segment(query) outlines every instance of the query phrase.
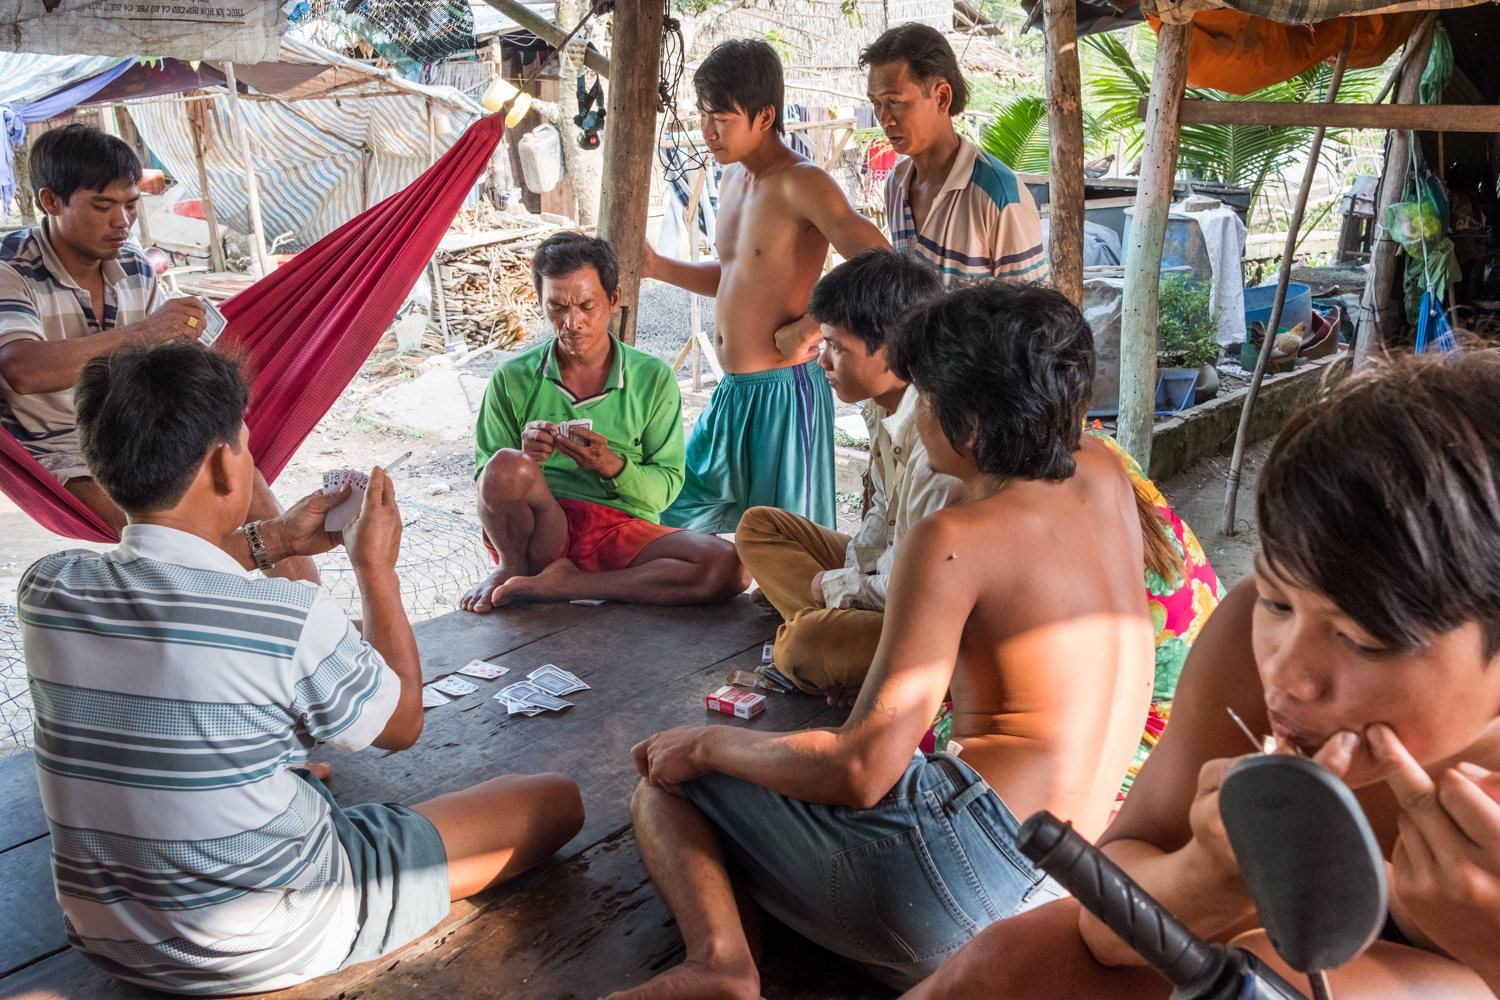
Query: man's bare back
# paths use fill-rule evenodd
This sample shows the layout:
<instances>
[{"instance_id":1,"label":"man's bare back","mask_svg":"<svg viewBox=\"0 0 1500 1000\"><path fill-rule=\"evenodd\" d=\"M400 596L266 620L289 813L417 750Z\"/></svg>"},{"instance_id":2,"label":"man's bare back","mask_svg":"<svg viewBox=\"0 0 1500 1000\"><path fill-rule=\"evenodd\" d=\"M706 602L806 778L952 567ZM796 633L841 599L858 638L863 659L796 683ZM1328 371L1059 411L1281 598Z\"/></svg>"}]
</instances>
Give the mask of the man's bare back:
<instances>
[{"instance_id":1,"label":"man's bare back","mask_svg":"<svg viewBox=\"0 0 1500 1000\"><path fill-rule=\"evenodd\" d=\"M776 347L775 331L805 315L811 291L821 275L830 240L798 209L797 189L829 178L800 155L788 149L784 164L752 176L739 164L731 164L723 173L716 242L721 270L715 307L715 347L721 366L729 373L746 373L782 368L808 359L787 357Z\"/></svg>"},{"instance_id":2,"label":"man's bare back","mask_svg":"<svg viewBox=\"0 0 1500 1000\"><path fill-rule=\"evenodd\" d=\"M971 602L950 687L953 704L952 736L962 747L962 759L987 779L1019 818L1044 808L1066 817L1090 840L1103 831L1121 779L1131 762L1149 706L1155 670L1153 634L1140 576L1141 539L1131 486L1118 458L1086 434L1075 456L1078 471L1065 482L1026 481L1014 483L993 496L939 512L912 557L952 564L953 591L931 590L920 596L910 624L921 633L923 613L949 601Z\"/></svg>"}]
</instances>

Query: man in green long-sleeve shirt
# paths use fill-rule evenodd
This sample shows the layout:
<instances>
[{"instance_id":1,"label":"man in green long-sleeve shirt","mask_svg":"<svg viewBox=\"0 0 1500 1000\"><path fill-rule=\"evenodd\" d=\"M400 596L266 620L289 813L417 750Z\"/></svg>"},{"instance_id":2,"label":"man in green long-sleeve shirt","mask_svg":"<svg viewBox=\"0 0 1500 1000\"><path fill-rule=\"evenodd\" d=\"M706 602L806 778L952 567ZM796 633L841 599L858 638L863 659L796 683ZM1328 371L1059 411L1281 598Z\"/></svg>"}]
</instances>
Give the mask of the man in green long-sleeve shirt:
<instances>
[{"instance_id":1,"label":"man in green long-sleeve shirt","mask_svg":"<svg viewBox=\"0 0 1500 1000\"><path fill-rule=\"evenodd\" d=\"M619 306L618 263L609 243L573 231L552 235L537 248L533 263L533 280L555 338L500 365L488 385L476 426L476 471L479 513L486 546L497 561L497 570L462 598L461 608L480 613L511 602L607 599L646 604L692 604L726 600L751 583L732 543L709 534L663 527L659 515L676 497L684 481L684 447L680 394L674 373L662 360L612 339L607 328Z\"/></svg>"}]
</instances>

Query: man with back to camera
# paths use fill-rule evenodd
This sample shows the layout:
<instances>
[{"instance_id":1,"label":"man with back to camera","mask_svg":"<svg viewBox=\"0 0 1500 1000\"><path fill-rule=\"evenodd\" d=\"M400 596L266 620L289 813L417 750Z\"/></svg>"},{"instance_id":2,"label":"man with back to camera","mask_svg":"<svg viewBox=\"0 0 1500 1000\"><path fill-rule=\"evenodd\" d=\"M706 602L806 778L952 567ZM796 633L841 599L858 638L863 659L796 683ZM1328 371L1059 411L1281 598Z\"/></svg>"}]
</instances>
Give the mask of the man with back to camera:
<instances>
[{"instance_id":1,"label":"man with back to camera","mask_svg":"<svg viewBox=\"0 0 1500 1000\"><path fill-rule=\"evenodd\" d=\"M577 787L562 774L503 776L413 804L340 806L311 772L307 758L321 740L342 751L407 749L423 733L422 668L395 572L403 526L389 476L374 468L359 518L342 534L323 531L324 515L350 495L314 493L277 518L246 522L256 474L242 417L249 391L234 360L188 339L125 346L84 363L76 386L80 446L94 481L130 519L114 552L56 552L26 570L18 590L30 692L36 712L35 759L51 840L53 874L70 944L96 965L131 983L194 994L263 992L290 986L387 953L423 934L446 915L450 904L538 864L578 832L584 819ZM343 542L363 601L362 635L325 590L297 581L252 578L247 571L282 556L326 552Z\"/></svg>"},{"instance_id":2,"label":"man with back to camera","mask_svg":"<svg viewBox=\"0 0 1500 1000\"><path fill-rule=\"evenodd\" d=\"M647 244L644 275L715 299L715 349L725 374L687 439L686 480L677 500L663 515L663 523L715 533L732 532L747 508L764 505L790 510L830 529L836 526L832 395L816 364L820 327L805 314L809 296L820 275L829 246L847 259L868 248L890 246L875 226L855 213L833 179L782 142L784 91L781 59L766 41L739 39L719 44L694 73L704 139L717 162L724 165L717 230L718 260L694 265L659 255Z\"/></svg>"},{"instance_id":3,"label":"man with back to camera","mask_svg":"<svg viewBox=\"0 0 1500 1000\"><path fill-rule=\"evenodd\" d=\"M663 526L659 518L683 482L683 438L680 391L674 374L662 360L612 338L608 325L620 302L617 255L606 241L575 232L561 232L545 239L534 253L531 277L556 337L503 363L493 374L482 403L475 434L476 484L484 543L497 563L495 571L463 597L460 607L480 614L509 603L590 599L676 605L725 601L750 585L732 543L708 534ZM590 420L592 428L572 426L578 420Z\"/></svg>"},{"instance_id":4,"label":"man with back to camera","mask_svg":"<svg viewBox=\"0 0 1500 1000\"><path fill-rule=\"evenodd\" d=\"M121 345L157 343L179 337L197 337L203 333L206 309L196 297L167 297L142 251L127 242L139 210L141 166L134 152L122 140L80 123L47 132L36 141L30 160L30 178L45 216L40 227L8 234L0 244L0 424L63 486L118 532L128 522L124 513L91 478L79 448L72 388L83 364ZM269 520L281 510L265 480L257 470L250 516ZM317 581L316 566L305 556L291 556L270 571L270 575Z\"/></svg>"},{"instance_id":5,"label":"man with back to camera","mask_svg":"<svg viewBox=\"0 0 1500 1000\"><path fill-rule=\"evenodd\" d=\"M891 241L894 249L911 254L940 273L946 287L957 281L996 277L1043 281L1049 274L1038 211L1030 193L1010 168L957 133L952 121L967 105L968 89L950 44L940 32L923 24L909 23L888 30L860 54L859 66L869 67L868 92L877 119L893 149L904 157L886 179L885 196Z\"/></svg>"},{"instance_id":6,"label":"man with back to camera","mask_svg":"<svg viewBox=\"0 0 1500 1000\"><path fill-rule=\"evenodd\" d=\"M837 698L859 688L875 655L898 544L911 527L959 493L959 481L932 470L914 422L917 393L888 367L886 332L908 308L942 294L937 274L908 256L886 250L868 250L831 270L813 289L809 312L819 322L825 344L818 360L839 400L848 403L864 402L862 415L869 430L870 501L853 539L786 510L757 506L744 514L736 532L736 547L765 595L786 620L778 629L773 655L776 668L804 690Z\"/></svg>"}]
</instances>

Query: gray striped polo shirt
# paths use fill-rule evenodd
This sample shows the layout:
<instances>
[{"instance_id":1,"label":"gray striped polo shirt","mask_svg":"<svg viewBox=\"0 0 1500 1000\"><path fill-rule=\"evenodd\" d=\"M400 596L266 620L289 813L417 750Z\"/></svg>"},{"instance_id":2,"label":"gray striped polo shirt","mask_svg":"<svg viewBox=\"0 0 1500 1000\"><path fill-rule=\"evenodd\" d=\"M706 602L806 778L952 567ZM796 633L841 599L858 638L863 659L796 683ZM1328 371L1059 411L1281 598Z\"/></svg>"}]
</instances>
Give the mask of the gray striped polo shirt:
<instances>
[{"instance_id":1,"label":"gray striped polo shirt","mask_svg":"<svg viewBox=\"0 0 1500 1000\"><path fill-rule=\"evenodd\" d=\"M400 679L359 635L327 592L293 581L253 578L219 547L192 534L157 525L127 525L119 548L105 554L67 550L41 559L23 576L18 593L30 690L35 709L35 760L53 847L52 866L70 943L95 963L126 980L191 994L280 989L338 968L354 942L359 919L347 855L337 836L326 801L288 769L304 763L319 740L349 752L367 747L382 731L399 699Z\"/></svg>"}]
</instances>

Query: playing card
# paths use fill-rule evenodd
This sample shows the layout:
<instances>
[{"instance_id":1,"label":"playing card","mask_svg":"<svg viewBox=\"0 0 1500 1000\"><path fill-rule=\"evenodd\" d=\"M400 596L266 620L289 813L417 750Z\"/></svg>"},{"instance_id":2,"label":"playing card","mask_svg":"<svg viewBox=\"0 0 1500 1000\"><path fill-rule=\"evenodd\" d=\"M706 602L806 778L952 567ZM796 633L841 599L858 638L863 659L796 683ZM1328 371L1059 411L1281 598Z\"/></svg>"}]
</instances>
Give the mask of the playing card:
<instances>
[{"instance_id":1,"label":"playing card","mask_svg":"<svg viewBox=\"0 0 1500 1000\"><path fill-rule=\"evenodd\" d=\"M449 699L442 694L433 689L435 686L428 686L423 688L423 707L427 708L441 706L449 703Z\"/></svg>"},{"instance_id":2,"label":"playing card","mask_svg":"<svg viewBox=\"0 0 1500 1000\"><path fill-rule=\"evenodd\" d=\"M227 326L227 320L214 303L205 297L200 297L206 312L204 329L198 340L204 347L211 347Z\"/></svg>"},{"instance_id":3,"label":"playing card","mask_svg":"<svg viewBox=\"0 0 1500 1000\"><path fill-rule=\"evenodd\" d=\"M763 645L762 660L762 664L768 664L773 662L774 643L766 643Z\"/></svg>"},{"instance_id":4,"label":"playing card","mask_svg":"<svg viewBox=\"0 0 1500 1000\"><path fill-rule=\"evenodd\" d=\"M573 438L573 431L580 429L592 430L592 419L573 419L562 423L558 425L558 433Z\"/></svg>"},{"instance_id":5,"label":"playing card","mask_svg":"<svg viewBox=\"0 0 1500 1000\"><path fill-rule=\"evenodd\" d=\"M352 524L359 515L368 483L368 475L354 470L341 469L325 472L323 494L328 495L336 493L348 485L354 486L347 500L325 514L324 530L332 532L341 532Z\"/></svg>"},{"instance_id":6,"label":"playing card","mask_svg":"<svg viewBox=\"0 0 1500 1000\"><path fill-rule=\"evenodd\" d=\"M569 604L592 607L596 607L608 602L602 599L577 599L569 601Z\"/></svg>"},{"instance_id":7,"label":"playing card","mask_svg":"<svg viewBox=\"0 0 1500 1000\"><path fill-rule=\"evenodd\" d=\"M450 676L436 682L429 686L437 690L453 696L463 696L478 690L476 685L453 676Z\"/></svg>"},{"instance_id":8,"label":"playing card","mask_svg":"<svg viewBox=\"0 0 1500 1000\"><path fill-rule=\"evenodd\" d=\"M512 701L547 710L558 710L569 707L573 704L555 697L532 682L520 682L508 686L499 693L507 701Z\"/></svg>"},{"instance_id":9,"label":"playing card","mask_svg":"<svg viewBox=\"0 0 1500 1000\"><path fill-rule=\"evenodd\" d=\"M502 702L510 714L520 714L532 717L542 713L545 709L505 698L502 694L496 694L493 698Z\"/></svg>"},{"instance_id":10,"label":"playing card","mask_svg":"<svg viewBox=\"0 0 1500 1000\"><path fill-rule=\"evenodd\" d=\"M476 659L457 671L458 673L476 677L487 680L496 678L508 672L508 668L488 663L482 660Z\"/></svg>"},{"instance_id":11,"label":"playing card","mask_svg":"<svg viewBox=\"0 0 1500 1000\"><path fill-rule=\"evenodd\" d=\"M552 664L548 664L528 674L528 679L539 688L554 696L560 696L591 688L574 675Z\"/></svg>"}]
</instances>

